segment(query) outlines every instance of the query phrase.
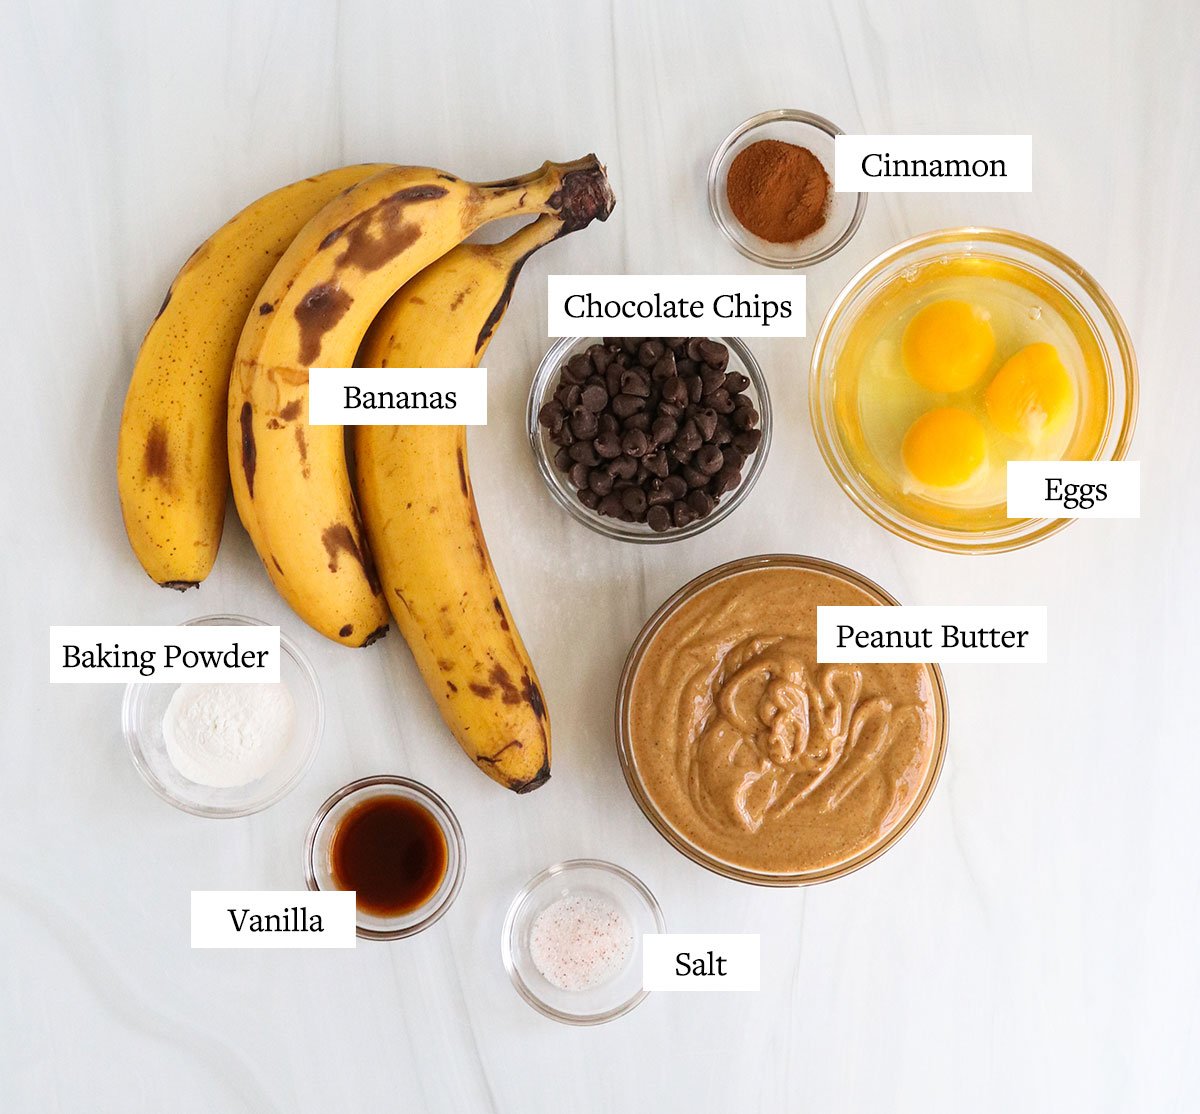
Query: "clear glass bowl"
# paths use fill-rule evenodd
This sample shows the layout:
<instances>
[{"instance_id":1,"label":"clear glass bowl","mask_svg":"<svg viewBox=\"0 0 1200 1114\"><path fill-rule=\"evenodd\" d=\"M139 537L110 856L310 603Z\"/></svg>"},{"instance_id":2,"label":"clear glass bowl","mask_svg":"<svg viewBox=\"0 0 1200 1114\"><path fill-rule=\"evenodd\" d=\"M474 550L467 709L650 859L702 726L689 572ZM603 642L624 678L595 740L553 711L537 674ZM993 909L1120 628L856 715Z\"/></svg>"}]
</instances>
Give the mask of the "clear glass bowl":
<instances>
[{"instance_id":1,"label":"clear glass bowl","mask_svg":"<svg viewBox=\"0 0 1200 1114\"><path fill-rule=\"evenodd\" d=\"M873 298L898 276L925 263L963 257L995 259L1021 267L1057 291L1089 325L1103 358L1102 418L1098 439L1087 455L1068 454L1070 459L1121 460L1126 456L1133 435L1138 403L1138 371L1132 343L1119 313L1096 281L1077 263L1045 243L1016 232L988 228L966 227L927 233L896 245L865 266L836 297L818 332L811 360L809 401L812 422L820 451L836 481L862 511L897 536L940 551L967 553L996 553L1026 547L1063 529L1073 519L1006 519L992 528L956 528L916 517L896 500L882 484L866 474L849 449L836 415L836 374L840 353L856 320Z\"/></svg>"},{"instance_id":2,"label":"clear glass bowl","mask_svg":"<svg viewBox=\"0 0 1200 1114\"><path fill-rule=\"evenodd\" d=\"M205 787L184 777L175 767L167 753L162 729L163 717L178 685L134 682L126 687L122 710L122 725L133 761L145 781L163 799L178 808L199 816L214 818L240 817L258 812L279 801L297 785L312 765L323 733L325 709L320 687L310 662L295 643L281 631L280 683L287 684L295 706L296 726L294 736L283 756L264 776L243 786L224 788ZM184 625L207 626L265 626L262 621L239 615L213 615L190 620Z\"/></svg>"},{"instance_id":3,"label":"clear glass bowl","mask_svg":"<svg viewBox=\"0 0 1200 1114\"><path fill-rule=\"evenodd\" d=\"M830 258L849 242L861 224L867 201L867 193L839 193L833 191L834 139L843 132L826 118L802 110L781 109L761 113L743 122L721 143L713 157L708 174L708 195L710 211L716 224L741 254L763 265L778 268L803 268ZM743 227L730 208L727 195L727 178L729 165L739 152L752 143L766 139L774 139L807 148L820 159L830 179L830 191L825 223L816 232L798 242L778 244L760 238Z\"/></svg>"},{"instance_id":4,"label":"clear glass bowl","mask_svg":"<svg viewBox=\"0 0 1200 1114\"><path fill-rule=\"evenodd\" d=\"M501 942L503 963L518 993L531 1007L562 1024L593 1025L604 1023L631 1011L649 993L642 988L642 935L666 932L662 911L652 893L637 877L620 867L600 860L578 859L554 864L535 877L516 895L505 918ZM548 981L535 966L529 948L530 931L537 916L555 901L568 895L595 896L610 899L624 914L633 931L633 949L619 973L605 984L583 991L562 990Z\"/></svg>"},{"instance_id":5,"label":"clear glass bowl","mask_svg":"<svg viewBox=\"0 0 1200 1114\"><path fill-rule=\"evenodd\" d=\"M457 818L443 798L423 784L403 777L379 775L356 780L336 791L320 807L308 831L304 854L306 886L311 890L336 890L330 860L332 838L344 816L363 801L375 797L395 797L412 801L427 810L441 829L447 848L446 871L437 889L427 902L406 914L392 917L382 917L359 910L356 915L357 936L364 939L393 940L410 937L430 927L447 912L461 889L465 871L465 841Z\"/></svg>"},{"instance_id":6,"label":"clear glass bowl","mask_svg":"<svg viewBox=\"0 0 1200 1114\"><path fill-rule=\"evenodd\" d=\"M555 467L553 458L558 448L539 424L538 415L541 407L553 397L561 367L574 354L600 342L599 337L568 337L557 340L545 354L534 375L527 403L527 433L539 471L555 500L576 520L604 536L630 542L649 544L682 540L702 533L726 518L746 499L761 473L770 448L772 429L771 405L765 378L757 361L746 345L738 338L718 338L730 349L728 371L739 371L751 381L746 393L759 413L762 437L758 450L748 459L739 487L723 495L712 513L685 526L657 533L644 523L629 523L600 515L581 504L566 475Z\"/></svg>"},{"instance_id":7,"label":"clear glass bowl","mask_svg":"<svg viewBox=\"0 0 1200 1114\"><path fill-rule=\"evenodd\" d=\"M798 568L844 580L884 605L898 606L898 601L875 583L848 568L818 558L785 554L768 554L739 559L717 567L687 583L666 600L648 620L633 643L624 666L618 688L615 729L619 759L628 788L647 819L670 844L695 863L731 880L778 888L814 884L841 877L870 863L891 848L912 826L931 797L943 766L948 734L948 706L942 673L936 662L928 665L937 717L937 730L932 754L921 790L902 820L886 833L883 839L849 859L822 870L794 873L769 873L742 868L714 856L692 843L662 814L645 787L633 751L630 717L633 683L647 648L676 611L705 589L722 580L750 571L768 568Z\"/></svg>"}]
</instances>

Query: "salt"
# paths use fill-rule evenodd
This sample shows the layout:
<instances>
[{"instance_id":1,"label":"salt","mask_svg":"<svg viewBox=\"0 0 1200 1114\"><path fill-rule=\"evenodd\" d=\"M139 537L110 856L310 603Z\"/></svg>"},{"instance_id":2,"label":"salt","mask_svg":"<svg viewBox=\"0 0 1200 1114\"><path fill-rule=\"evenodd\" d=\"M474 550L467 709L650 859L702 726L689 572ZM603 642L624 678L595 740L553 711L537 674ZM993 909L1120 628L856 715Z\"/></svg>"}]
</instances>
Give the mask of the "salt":
<instances>
[{"instance_id":1,"label":"salt","mask_svg":"<svg viewBox=\"0 0 1200 1114\"><path fill-rule=\"evenodd\" d=\"M611 980L621 971L632 950L633 933L628 921L619 908L606 897L587 895L567 895L554 902L536 916L531 927L529 946L532 960L539 972L553 985L561 990L577 992L591 989Z\"/></svg>"}]
</instances>

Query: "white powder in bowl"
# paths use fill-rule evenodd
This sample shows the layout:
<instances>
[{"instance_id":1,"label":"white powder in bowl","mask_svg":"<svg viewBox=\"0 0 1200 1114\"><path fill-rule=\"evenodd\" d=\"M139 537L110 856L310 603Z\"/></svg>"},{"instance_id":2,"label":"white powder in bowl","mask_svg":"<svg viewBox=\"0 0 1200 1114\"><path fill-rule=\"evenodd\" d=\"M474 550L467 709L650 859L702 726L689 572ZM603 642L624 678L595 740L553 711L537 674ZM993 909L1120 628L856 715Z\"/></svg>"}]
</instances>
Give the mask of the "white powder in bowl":
<instances>
[{"instance_id":1,"label":"white powder in bowl","mask_svg":"<svg viewBox=\"0 0 1200 1114\"><path fill-rule=\"evenodd\" d=\"M532 924L529 945L531 958L539 971L553 986L566 991L583 991L604 984L620 972L632 949L633 935L629 922L619 908L606 897L586 895L568 895L558 899L537 915Z\"/></svg>"},{"instance_id":2,"label":"white powder in bowl","mask_svg":"<svg viewBox=\"0 0 1200 1114\"><path fill-rule=\"evenodd\" d=\"M162 725L167 756L182 776L199 784L216 788L229 788L243 786L263 776L277 763L292 739L296 719L293 699L286 684L181 684L171 697Z\"/></svg>"}]
</instances>

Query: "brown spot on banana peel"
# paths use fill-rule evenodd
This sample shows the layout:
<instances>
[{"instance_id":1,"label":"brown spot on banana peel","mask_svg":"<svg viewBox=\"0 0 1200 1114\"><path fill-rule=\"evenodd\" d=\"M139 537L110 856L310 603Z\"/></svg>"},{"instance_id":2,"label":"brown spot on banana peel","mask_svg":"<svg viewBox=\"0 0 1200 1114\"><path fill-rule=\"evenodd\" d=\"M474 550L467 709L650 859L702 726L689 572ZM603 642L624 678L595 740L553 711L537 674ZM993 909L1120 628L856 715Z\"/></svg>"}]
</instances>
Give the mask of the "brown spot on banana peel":
<instances>
[{"instance_id":1,"label":"brown spot on banana peel","mask_svg":"<svg viewBox=\"0 0 1200 1114\"><path fill-rule=\"evenodd\" d=\"M294 426L294 432L300 457L303 477L306 479L310 477L310 472L307 461L307 443L305 431L305 427L301 425Z\"/></svg>"},{"instance_id":2,"label":"brown spot on banana peel","mask_svg":"<svg viewBox=\"0 0 1200 1114\"><path fill-rule=\"evenodd\" d=\"M263 315L264 316L270 314L274 309L274 305L269 302L265 302L259 305L258 310L259 315Z\"/></svg>"},{"instance_id":3,"label":"brown spot on banana peel","mask_svg":"<svg viewBox=\"0 0 1200 1114\"><path fill-rule=\"evenodd\" d=\"M346 638L350 636L353 632L353 624L345 624L338 630L339 637Z\"/></svg>"},{"instance_id":4,"label":"brown spot on banana peel","mask_svg":"<svg viewBox=\"0 0 1200 1114\"><path fill-rule=\"evenodd\" d=\"M254 494L254 477L256 466L256 448L253 427L253 409L250 401L245 401L241 409L240 418L242 465L247 484L248 492L252 499Z\"/></svg>"},{"instance_id":5,"label":"brown spot on banana peel","mask_svg":"<svg viewBox=\"0 0 1200 1114\"><path fill-rule=\"evenodd\" d=\"M508 622L501 602L498 597L493 597L493 606L499 618L500 626L503 631L507 632L511 629Z\"/></svg>"},{"instance_id":6,"label":"brown spot on banana peel","mask_svg":"<svg viewBox=\"0 0 1200 1114\"><path fill-rule=\"evenodd\" d=\"M339 523L325 529L322 533L321 537L329 559L328 567L331 572L338 572L339 554L344 551L359 564L373 590L378 594L379 584L373 563L360 542L361 533L357 536L347 525Z\"/></svg>"},{"instance_id":7,"label":"brown spot on banana peel","mask_svg":"<svg viewBox=\"0 0 1200 1114\"><path fill-rule=\"evenodd\" d=\"M404 210L410 204L440 199L450 192L443 186L430 184L413 186L395 192L328 233L320 243L319 250L327 250L340 240L345 239L345 246L335 262L338 267L354 266L364 271L371 271L383 266L413 243L421 234L420 226L403 219Z\"/></svg>"},{"instance_id":8,"label":"brown spot on banana peel","mask_svg":"<svg viewBox=\"0 0 1200 1114\"><path fill-rule=\"evenodd\" d=\"M308 367L318 357L323 336L338 323L352 305L353 298L336 283L327 282L316 285L306 293L294 310L294 315L300 327L300 362Z\"/></svg>"},{"instance_id":9,"label":"brown spot on banana peel","mask_svg":"<svg viewBox=\"0 0 1200 1114\"><path fill-rule=\"evenodd\" d=\"M471 692L482 699L490 699L494 693L494 689L490 686L475 682L471 682L468 686Z\"/></svg>"},{"instance_id":10,"label":"brown spot on banana peel","mask_svg":"<svg viewBox=\"0 0 1200 1114\"><path fill-rule=\"evenodd\" d=\"M456 449L457 463L460 481L460 486L464 496L470 497L470 489L462 444L459 444Z\"/></svg>"},{"instance_id":11,"label":"brown spot on banana peel","mask_svg":"<svg viewBox=\"0 0 1200 1114\"><path fill-rule=\"evenodd\" d=\"M191 588L199 588L199 581L175 580L169 581L161 582L160 586L166 588L172 589L183 592Z\"/></svg>"},{"instance_id":12,"label":"brown spot on banana peel","mask_svg":"<svg viewBox=\"0 0 1200 1114\"><path fill-rule=\"evenodd\" d=\"M287 403L279 413L279 417L284 421L293 421L299 416L302 404L301 399L297 398Z\"/></svg>"},{"instance_id":13,"label":"brown spot on banana peel","mask_svg":"<svg viewBox=\"0 0 1200 1114\"><path fill-rule=\"evenodd\" d=\"M173 294L173 284L168 289L164 298L155 316L154 321L157 321L161 316L170 302Z\"/></svg>"},{"instance_id":14,"label":"brown spot on banana peel","mask_svg":"<svg viewBox=\"0 0 1200 1114\"><path fill-rule=\"evenodd\" d=\"M522 696L529 705L538 720L545 720L546 716L545 703L539 690L526 670L523 674Z\"/></svg>"},{"instance_id":15,"label":"brown spot on banana peel","mask_svg":"<svg viewBox=\"0 0 1200 1114\"><path fill-rule=\"evenodd\" d=\"M147 477L155 477L165 481L169 479L170 463L166 429L160 422L154 422L148 431L143 458L143 469Z\"/></svg>"},{"instance_id":16,"label":"brown spot on banana peel","mask_svg":"<svg viewBox=\"0 0 1200 1114\"><path fill-rule=\"evenodd\" d=\"M385 623L374 629L361 644L364 648L370 646L387 635L389 629L389 625Z\"/></svg>"}]
</instances>

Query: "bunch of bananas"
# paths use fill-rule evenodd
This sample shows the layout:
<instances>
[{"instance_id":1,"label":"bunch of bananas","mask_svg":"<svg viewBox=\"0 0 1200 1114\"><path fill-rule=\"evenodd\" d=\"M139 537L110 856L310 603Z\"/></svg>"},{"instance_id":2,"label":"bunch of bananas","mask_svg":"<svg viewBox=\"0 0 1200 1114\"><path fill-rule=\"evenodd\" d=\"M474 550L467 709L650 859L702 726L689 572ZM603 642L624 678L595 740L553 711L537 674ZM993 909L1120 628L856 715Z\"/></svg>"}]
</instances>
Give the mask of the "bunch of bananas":
<instances>
[{"instance_id":1,"label":"bunch of bananas","mask_svg":"<svg viewBox=\"0 0 1200 1114\"><path fill-rule=\"evenodd\" d=\"M295 612L321 634L348 646L366 646L386 632L391 610L449 727L470 757L497 782L523 793L549 778L549 723L539 684L492 567L472 493L463 427L365 426L356 428L356 476L351 483L342 428L307 424L309 367L460 367L477 365L507 307L520 268L536 249L609 214L615 202L602 166L591 156L503 181L480 185L432 168L368 165L341 168L286 186L252 203L196 250L175 279L140 349L123 411L118 449L118 486L126 530L136 557L156 583L181 590L197 585L210 572L220 543L227 491L232 485L236 508L272 582ZM541 214L507 239L490 246L462 242L489 220Z\"/></svg>"}]
</instances>

